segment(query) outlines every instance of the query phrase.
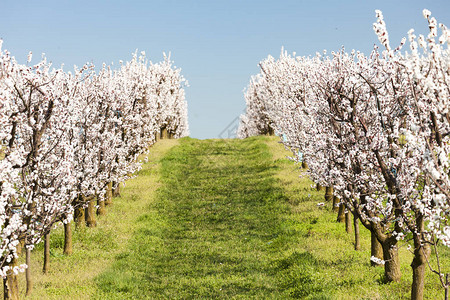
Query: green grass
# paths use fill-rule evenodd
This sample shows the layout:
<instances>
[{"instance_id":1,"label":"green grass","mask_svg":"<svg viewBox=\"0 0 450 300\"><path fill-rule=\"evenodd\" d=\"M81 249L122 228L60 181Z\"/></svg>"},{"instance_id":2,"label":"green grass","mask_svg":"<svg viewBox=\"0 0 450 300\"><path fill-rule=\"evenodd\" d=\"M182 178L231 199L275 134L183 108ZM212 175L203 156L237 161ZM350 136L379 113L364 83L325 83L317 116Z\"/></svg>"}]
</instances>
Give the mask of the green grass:
<instances>
[{"instance_id":1,"label":"green grass","mask_svg":"<svg viewBox=\"0 0 450 300\"><path fill-rule=\"evenodd\" d=\"M282 231L280 217L287 213L286 199L273 176L276 169L272 164L271 155L267 146L258 140L229 141L183 139L180 146L171 150L162 162L162 186L158 193L158 199L140 219L142 227L135 233L129 248L113 266L111 270L101 275L98 280L99 286L111 298L119 299L130 298L167 298L176 299L248 297L261 298L280 298L283 294L277 285L272 258L277 255Z\"/></svg>"},{"instance_id":2,"label":"green grass","mask_svg":"<svg viewBox=\"0 0 450 300\"><path fill-rule=\"evenodd\" d=\"M35 274L34 299L285 299L290 298L313 299L409 299L412 255L403 246L400 250L403 276L401 283L383 284L383 269L370 267L370 234L361 225L362 251L353 251L353 236L345 233L344 224L335 223L336 216L330 209L330 204L318 208L317 203L324 201L324 191L317 192L296 165L285 158L289 153L278 142L277 137L257 137L244 140L198 140L187 138L176 141L165 140L154 146L149 156L150 160L135 179L128 181L106 216L100 219L98 228L78 230L75 234L74 255L67 257L61 255L63 238L60 228L52 234L52 252L51 273L46 276L40 275L41 249L37 249L32 267ZM426 299L443 298L443 292L435 275L427 272ZM449 250L443 249L442 258L448 269L450 260Z\"/></svg>"}]
</instances>

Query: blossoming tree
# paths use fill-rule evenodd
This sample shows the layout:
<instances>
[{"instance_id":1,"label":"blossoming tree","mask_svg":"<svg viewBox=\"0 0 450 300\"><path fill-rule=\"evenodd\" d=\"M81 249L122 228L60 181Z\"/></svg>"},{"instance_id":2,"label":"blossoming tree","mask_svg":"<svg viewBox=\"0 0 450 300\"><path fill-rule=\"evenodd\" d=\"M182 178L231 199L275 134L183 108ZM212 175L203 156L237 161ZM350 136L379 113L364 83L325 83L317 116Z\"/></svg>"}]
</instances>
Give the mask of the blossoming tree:
<instances>
[{"instance_id":1,"label":"blossoming tree","mask_svg":"<svg viewBox=\"0 0 450 300\"><path fill-rule=\"evenodd\" d=\"M188 134L187 111L183 87L184 79L168 58L161 64L148 63L143 55L135 55L131 61L121 65L117 71L105 66L96 74L92 65L86 65L71 72L65 72L61 69L53 69L45 58L31 66L31 52L27 65L21 65L5 50L0 50L0 140L1 144L0 173L0 274L4 279L5 298L18 299L17 272L25 270L26 265L17 266L17 259L23 247L27 250L27 263L32 248L45 236L47 241L44 261L48 261L48 234L55 223L61 221L65 222L66 234L70 235L70 224L74 211L83 212L86 206L88 225L95 225L94 212L94 197L98 197L100 209L111 182L119 183L124 181L141 167L137 157L146 151L155 141L155 132L167 127L176 138ZM72 251L67 244L64 251L68 254Z\"/></svg>"},{"instance_id":2,"label":"blossoming tree","mask_svg":"<svg viewBox=\"0 0 450 300\"><path fill-rule=\"evenodd\" d=\"M308 163L311 178L322 185L332 186L344 205L371 231L382 245L386 281L399 281L400 275L397 248L398 241L411 237L413 248L414 259L411 265L413 272L412 299L423 299L424 274L430 253L429 245L436 247L438 240L448 247L449 233L448 163L449 157L448 141L449 123L448 106L450 79L449 74L449 30L441 24L442 33L437 43L437 21L430 17L430 12L424 9L424 15L428 22L430 31L427 38L421 36L417 39L411 30L409 36L411 53L402 54L401 49L406 40L402 40L399 48L391 49L385 23L381 12L377 11L377 22L373 27L385 50L380 53L377 48L367 57L358 52L347 53L343 50L335 53L331 57L297 58L282 54L277 62L270 58L261 64L261 72L265 85L258 86L258 95L270 94L269 98L261 96L257 100L266 101L263 114L269 116L270 123L282 136L282 141L298 155L299 149ZM440 269L436 271L444 287L448 289L448 281ZM250 132L242 128L239 132ZM241 126L252 123L248 121Z\"/></svg>"}]
</instances>

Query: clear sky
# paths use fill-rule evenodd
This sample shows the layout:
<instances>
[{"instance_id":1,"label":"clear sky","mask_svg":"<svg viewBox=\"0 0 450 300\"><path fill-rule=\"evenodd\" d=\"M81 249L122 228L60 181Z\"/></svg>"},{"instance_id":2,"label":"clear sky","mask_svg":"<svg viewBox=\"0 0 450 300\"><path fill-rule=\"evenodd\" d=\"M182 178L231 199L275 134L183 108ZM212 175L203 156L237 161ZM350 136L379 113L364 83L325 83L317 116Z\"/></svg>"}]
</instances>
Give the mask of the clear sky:
<instances>
[{"instance_id":1,"label":"clear sky","mask_svg":"<svg viewBox=\"0 0 450 300\"><path fill-rule=\"evenodd\" d=\"M431 0L350 1L254 0L216 0L204 1L184 0L146 1L44 0L0 0L0 37L4 41L3 48L7 49L21 62L25 62L28 52L32 50L35 57L43 53L58 67L64 62L65 71L90 61L97 65L130 59L134 50L145 51L153 62L163 60L162 52L171 52L171 56L191 85L186 89L191 136L197 138L212 138L224 136L223 130L244 111L245 105L243 90L247 85L251 75L258 73L258 62L269 55L278 56L283 45L287 51L307 56L323 50L337 50L344 46L347 50L356 49L368 53L378 41L371 27L375 19L374 9L382 9L393 46L397 44L410 28L415 28L418 33L426 33L427 24L422 15L422 9L427 7L438 21L450 27L450 0Z\"/></svg>"}]
</instances>

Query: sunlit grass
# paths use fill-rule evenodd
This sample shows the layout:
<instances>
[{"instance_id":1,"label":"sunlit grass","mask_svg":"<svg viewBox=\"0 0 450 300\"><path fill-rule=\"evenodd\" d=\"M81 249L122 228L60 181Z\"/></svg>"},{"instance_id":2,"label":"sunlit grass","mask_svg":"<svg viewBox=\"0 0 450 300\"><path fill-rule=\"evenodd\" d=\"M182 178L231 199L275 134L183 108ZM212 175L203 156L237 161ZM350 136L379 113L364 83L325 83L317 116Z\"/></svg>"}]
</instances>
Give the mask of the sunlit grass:
<instances>
[{"instance_id":1,"label":"sunlit grass","mask_svg":"<svg viewBox=\"0 0 450 300\"><path fill-rule=\"evenodd\" d=\"M257 139L244 141L202 141L183 139L179 147L172 149L162 162L162 187L159 191L159 200L149 207L149 212L140 219L142 226L135 234L130 247L108 272L99 276L99 287L111 298L119 299L130 298L168 298L172 299L189 298L228 298L232 297L281 298L282 292L274 279L272 258L276 253L274 246L280 234L280 218L286 211L285 200L281 188L275 186L274 167L271 163L271 155L266 145Z\"/></svg>"}]
</instances>

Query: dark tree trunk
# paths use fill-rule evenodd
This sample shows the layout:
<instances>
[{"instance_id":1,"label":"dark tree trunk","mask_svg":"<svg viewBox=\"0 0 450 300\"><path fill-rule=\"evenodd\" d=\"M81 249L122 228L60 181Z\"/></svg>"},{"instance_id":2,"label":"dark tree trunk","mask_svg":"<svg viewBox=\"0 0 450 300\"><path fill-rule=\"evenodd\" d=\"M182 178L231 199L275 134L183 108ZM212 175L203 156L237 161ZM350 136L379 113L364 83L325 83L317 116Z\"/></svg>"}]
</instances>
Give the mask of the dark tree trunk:
<instances>
[{"instance_id":1,"label":"dark tree trunk","mask_svg":"<svg viewBox=\"0 0 450 300\"><path fill-rule=\"evenodd\" d=\"M359 220L357 216L355 214L353 217L354 230L355 234L355 240L354 249L358 251L361 247L360 246L360 237L359 224Z\"/></svg>"},{"instance_id":2,"label":"dark tree trunk","mask_svg":"<svg viewBox=\"0 0 450 300\"><path fill-rule=\"evenodd\" d=\"M399 282L401 278L401 274L398 253L397 241L395 237L390 237L385 240L382 244L383 252L383 259L385 262L384 266L385 268L385 282Z\"/></svg>"},{"instance_id":3,"label":"dark tree trunk","mask_svg":"<svg viewBox=\"0 0 450 300\"><path fill-rule=\"evenodd\" d=\"M85 215L86 223L88 227L94 227L96 226L96 222L95 215L96 217L95 208L95 204L96 200L93 198L89 200L88 205L85 210Z\"/></svg>"},{"instance_id":4,"label":"dark tree trunk","mask_svg":"<svg viewBox=\"0 0 450 300\"><path fill-rule=\"evenodd\" d=\"M303 169L307 169L308 167L307 163L304 161L302 161L302 167Z\"/></svg>"},{"instance_id":5,"label":"dark tree trunk","mask_svg":"<svg viewBox=\"0 0 450 300\"><path fill-rule=\"evenodd\" d=\"M33 284L31 270L30 266L31 264L31 249L26 248L26 263L28 267L27 268L25 272L26 272L26 296L30 296L33 288Z\"/></svg>"},{"instance_id":6,"label":"dark tree trunk","mask_svg":"<svg viewBox=\"0 0 450 300\"><path fill-rule=\"evenodd\" d=\"M68 222L64 224L64 247L63 254L66 255L71 255L72 253L72 237L71 222Z\"/></svg>"},{"instance_id":7,"label":"dark tree trunk","mask_svg":"<svg viewBox=\"0 0 450 300\"><path fill-rule=\"evenodd\" d=\"M46 233L44 237L44 256L43 269L43 273L46 274L47 274L49 269L50 251L50 233Z\"/></svg>"},{"instance_id":8,"label":"dark tree trunk","mask_svg":"<svg viewBox=\"0 0 450 300\"><path fill-rule=\"evenodd\" d=\"M337 196L333 196L333 209L331 209L335 212L338 212L339 208L339 202L340 202L338 197Z\"/></svg>"},{"instance_id":9,"label":"dark tree trunk","mask_svg":"<svg viewBox=\"0 0 450 300\"><path fill-rule=\"evenodd\" d=\"M8 271L9 275L7 275L7 277L3 279L4 299L20 300L19 299L18 276L13 273L12 271ZM12 268L17 265L17 259L13 258L9 265Z\"/></svg>"},{"instance_id":10,"label":"dark tree trunk","mask_svg":"<svg viewBox=\"0 0 450 300\"><path fill-rule=\"evenodd\" d=\"M342 223L345 221L345 207L343 203L342 202L339 206L339 209L337 218L337 222Z\"/></svg>"},{"instance_id":11,"label":"dark tree trunk","mask_svg":"<svg viewBox=\"0 0 450 300\"><path fill-rule=\"evenodd\" d=\"M427 260L430 255L431 251L429 245L425 243L422 234L424 231L424 221L423 217L420 213L416 219L417 234L414 235L414 257L411 265L413 272L413 279L411 291L411 300L419 300L423 299L424 294L425 276L425 272L426 268Z\"/></svg>"}]
</instances>

